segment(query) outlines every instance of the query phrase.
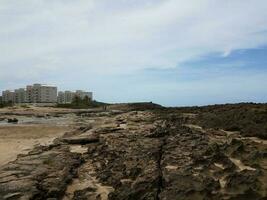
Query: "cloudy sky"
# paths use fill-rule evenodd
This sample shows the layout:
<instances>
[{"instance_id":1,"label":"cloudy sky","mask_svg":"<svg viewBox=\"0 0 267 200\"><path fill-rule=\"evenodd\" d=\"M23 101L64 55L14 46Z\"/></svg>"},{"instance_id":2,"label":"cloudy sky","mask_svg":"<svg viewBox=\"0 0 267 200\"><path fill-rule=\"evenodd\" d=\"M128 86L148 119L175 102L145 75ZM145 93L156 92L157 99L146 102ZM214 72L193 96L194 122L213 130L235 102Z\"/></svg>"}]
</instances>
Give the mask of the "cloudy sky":
<instances>
[{"instance_id":1,"label":"cloudy sky","mask_svg":"<svg viewBox=\"0 0 267 200\"><path fill-rule=\"evenodd\" d=\"M0 0L0 91L4 89L12 89L36 82L54 84L62 90L69 89L83 89L93 91L97 100L111 102L151 101L169 106L196 105L246 101L267 102L267 0L112 0L22 0Z\"/></svg>"}]
</instances>

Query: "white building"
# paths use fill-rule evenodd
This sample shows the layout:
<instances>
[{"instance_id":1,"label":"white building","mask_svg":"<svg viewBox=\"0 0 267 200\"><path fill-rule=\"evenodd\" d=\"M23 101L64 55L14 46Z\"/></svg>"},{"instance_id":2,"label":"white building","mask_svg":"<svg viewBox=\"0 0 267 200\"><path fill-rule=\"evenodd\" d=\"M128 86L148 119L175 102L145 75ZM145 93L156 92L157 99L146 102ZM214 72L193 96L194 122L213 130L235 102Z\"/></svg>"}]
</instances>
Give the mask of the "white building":
<instances>
[{"instance_id":1,"label":"white building","mask_svg":"<svg viewBox=\"0 0 267 200\"><path fill-rule=\"evenodd\" d=\"M82 99L83 99L87 96L91 101L93 99L93 95L92 92L86 92L82 90L76 90L75 95L81 98Z\"/></svg>"},{"instance_id":2,"label":"white building","mask_svg":"<svg viewBox=\"0 0 267 200\"><path fill-rule=\"evenodd\" d=\"M26 92L24 88L19 88L21 89L16 89L13 91L7 90L2 92L2 101L6 103L10 102L15 103L25 103L26 101Z\"/></svg>"},{"instance_id":3,"label":"white building","mask_svg":"<svg viewBox=\"0 0 267 200\"><path fill-rule=\"evenodd\" d=\"M59 92L58 93L58 103L63 104L68 104L72 102L75 95L75 93L70 91L64 91L66 92L61 91Z\"/></svg>"},{"instance_id":4,"label":"white building","mask_svg":"<svg viewBox=\"0 0 267 200\"><path fill-rule=\"evenodd\" d=\"M9 90L6 90L2 92L2 101L5 103L11 102L14 103L15 101L15 93L14 92Z\"/></svg>"},{"instance_id":5,"label":"white building","mask_svg":"<svg viewBox=\"0 0 267 200\"><path fill-rule=\"evenodd\" d=\"M65 93L61 91L58 92L57 102L60 104L64 104L65 102Z\"/></svg>"},{"instance_id":6,"label":"white building","mask_svg":"<svg viewBox=\"0 0 267 200\"><path fill-rule=\"evenodd\" d=\"M57 87L53 86L37 84L33 84L35 85L30 85L26 87L26 98L27 102L32 103L56 103L57 101Z\"/></svg>"},{"instance_id":7,"label":"white building","mask_svg":"<svg viewBox=\"0 0 267 200\"><path fill-rule=\"evenodd\" d=\"M32 87L34 86L28 85L30 86L26 86L26 91L25 100L28 104L29 103L33 102L33 91Z\"/></svg>"},{"instance_id":8,"label":"white building","mask_svg":"<svg viewBox=\"0 0 267 200\"><path fill-rule=\"evenodd\" d=\"M56 103L57 101L57 87L53 86L44 85L38 84L33 84L35 85L30 85L26 87L26 91L24 88L16 89L15 89L14 93L13 91L7 90L2 92L2 96L3 102L23 103Z\"/></svg>"},{"instance_id":9,"label":"white building","mask_svg":"<svg viewBox=\"0 0 267 200\"><path fill-rule=\"evenodd\" d=\"M63 91L65 92L60 91L57 95L57 87L48 85L38 84L32 84L34 85L30 85L26 86L26 89L22 88L16 89L13 91L7 90L2 92L2 102L22 103L38 103L42 104L51 103L55 103L57 102L62 104L66 104L71 103L76 96L82 99L86 98L87 96L89 100L93 100L93 94L92 92L88 92L81 90L76 90L75 92L69 91Z\"/></svg>"},{"instance_id":10,"label":"white building","mask_svg":"<svg viewBox=\"0 0 267 200\"><path fill-rule=\"evenodd\" d=\"M64 93L65 103L71 103L72 102L75 95L75 93L70 91L65 91Z\"/></svg>"},{"instance_id":11,"label":"white building","mask_svg":"<svg viewBox=\"0 0 267 200\"><path fill-rule=\"evenodd\" d=\"M88 100L92 100L93 98L93 93L91 92L87 92L80 90L76 90L75 92L69 91L60 91L58 94L58 103L63 104L68 104L72 102L75 96L80 97L78 98L84 99L86 96L90 99Z\"/></svg>"},{"instance_id":12,"label":"white building","mask_svg":"<svg viewBox=\"0 0 267 200\"><path fill-rule=\"evenodd\" d=\"M26 101L26 92L24 88L19 88L21 89L15 89L14 94L14 102L17 103L25 103Z\"/></svg>"},{"instance_id":13,"label":"white building","mask_svg":"<svg viewBox=\"0 0 267 200\"><path fill-rule=\"evenodd\" d=\"M40 90L40 98L39 100L42 104L42 102L47 103L56 103L57 101L57 87L54 86L42 85L39 90Z\"/></svg>"}]
</instances>

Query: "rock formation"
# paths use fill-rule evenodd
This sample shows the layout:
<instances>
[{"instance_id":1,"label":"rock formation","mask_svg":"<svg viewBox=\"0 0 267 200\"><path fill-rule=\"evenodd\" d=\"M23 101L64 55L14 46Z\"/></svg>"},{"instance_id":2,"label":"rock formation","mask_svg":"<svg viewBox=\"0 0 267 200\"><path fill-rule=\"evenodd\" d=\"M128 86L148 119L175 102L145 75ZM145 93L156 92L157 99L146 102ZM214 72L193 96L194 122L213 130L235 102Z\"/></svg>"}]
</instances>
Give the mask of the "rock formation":
<instances>
[{"instance_id":1,"label":"rock formation","mask_svg":"<svg viewBox=\"0 0 267 200\"><path fill-rule=\"evenodd\" d=\"M178 110L157 108L152 110L141 109L141 111L124 110L120 112L104 111L106 112L87 115L83 115L83 119L91 119L93 123L84 122L82 126L75 131L66 133L62 138L56 139L52 145L44 147L38 146L26 155L19 155L17 159L0 168L0 199L77 199L81 200L85 199L136 200L162 200L185 199L191 200L226 199L267 199L267 145L266 140L262 139L242 136L239 132L232 132L214 127L203 128L196 123L198 114L194 113L184 113Z\"/></svg>"}]
</instances>

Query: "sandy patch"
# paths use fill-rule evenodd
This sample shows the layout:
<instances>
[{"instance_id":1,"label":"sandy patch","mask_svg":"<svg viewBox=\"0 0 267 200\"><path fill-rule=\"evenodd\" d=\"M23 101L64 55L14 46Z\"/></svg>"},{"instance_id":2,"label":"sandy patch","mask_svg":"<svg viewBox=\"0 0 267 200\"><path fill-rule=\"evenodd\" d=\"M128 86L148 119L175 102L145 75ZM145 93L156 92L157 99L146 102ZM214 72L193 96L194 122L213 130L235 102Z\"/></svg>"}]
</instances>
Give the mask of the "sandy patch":
<instances>
[{"instance_id":1,"label":"sandy patch","mask_svg":"<svg viewBox=\"0 0 267 200\"><path fill-rule=\"evenodd\" d=\"M177 170L178 168L178 166L167 165L165 168L168 170Z\"/></svg>"},{"instance_id":2,"label":"sandy patch","mask_svg":"<svg viewBox=\"0 0 267 200\"><path fill-rule=\"evenodd\" d=\"M87 111L98 110L100 109L74 109L62 108L50 107L46 107L28 106L27 108L23 107L15 106L17 107L12 107L0 108L0 114L3 113L7 114L8 113L12 114L29 115L47 114L68 113L74 113L82 111Z\"/></svg>"},{"instance_id":3,"label":"sandy patch","mask_svg":"<svg viewBox=\"0 0 267 200\"><path fill-rule=\"evenodd\" d=\"M200 126L193 124L184 124L182 125L191 129L194 129L203 133L207 132Z\"/></svg>"},{"instance_id":4,"label":"sandy patch","mask_svg":"<svg viewBox=\"0 0 267 200\"><path fill-rule=\"evenodd\" d=\"M88 148L86 147L84 147L80 145L74 145L70 146L70 152L83 154L87 152L88 150Z\"/></svg>"},{"instance_id":5,"label":"sandy patch","mask_svg":"<svg viewBox=\"0 0 267 200\"><path fill-rule=\"evenodd\" d=\"M109 193L114 191L114 188L110 186L104 185L99 182L95 176L95 171L91 162L89 161L82 165L78 172L78 178L74 179L73 180L71 184L67 187L63 200L69 200L73 199L75 191L78 191L83 190L87 188L92 188L96 191L94 193L96 198L97 196L99 197L94 199L108 200L108 197ZM93 200L93 195L92 198Z\"/></svg>"},{"instance_id":6,"label":"sandy patch","mask_svg":"<svg viewBox=\"0 0 267 200\"><path fill-rule=\"evenodd\" d=\"M256 169L249 166L244 165L241 160L240 160L233 158L228 158L238 167L238 171L248 170L255 171Z\"/></svg>"},{"instance_id":7,"label":"sandy patch","mask_svg":"<svg viewBox=\"0 0 267 200\"><path fill-rule=\"evenodd\" d=\"M69 127L63 126L56 126L34 125L18 125L14 126L0 126L0 166L1 166L13 160L15 160L18 154L26 153L30 151L35 145L48 145L52 143L55 138L62 136L65 132L69 130Z\"/></svg>"},{"instance_id":8,"label":"sandy patch","mask_svg":"<svg viewBox=\"0 0 267 200\"><path fill-rule=\"evenodd\" d=\"M223 164L218 163L214 163L215 166L219 168L224 170L225 168Z\"/></svg>"}]
</instances>

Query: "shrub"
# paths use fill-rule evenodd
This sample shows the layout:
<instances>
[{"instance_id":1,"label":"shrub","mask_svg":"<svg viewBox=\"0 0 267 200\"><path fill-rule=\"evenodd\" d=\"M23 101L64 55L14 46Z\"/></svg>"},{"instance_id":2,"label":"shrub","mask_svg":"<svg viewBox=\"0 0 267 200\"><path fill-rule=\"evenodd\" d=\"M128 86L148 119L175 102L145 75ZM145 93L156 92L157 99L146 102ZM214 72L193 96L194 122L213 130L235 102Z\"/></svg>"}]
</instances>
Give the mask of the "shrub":
<instances>
[{"instance_id":1,"label":"shrub","mask_svg":"<svg viewBox=\"0 0 267 200\"><path fill-rule=\"evenodd\" d=\"M81 97L75 96L73 100L70 104L57 104L57 107L64 108L81 109L94 108L108 105L108 104L100 102L98 102L94 100L93 101L88 98L87 96L83 99L79 98Z\"/></svg>"}]
</instances>

